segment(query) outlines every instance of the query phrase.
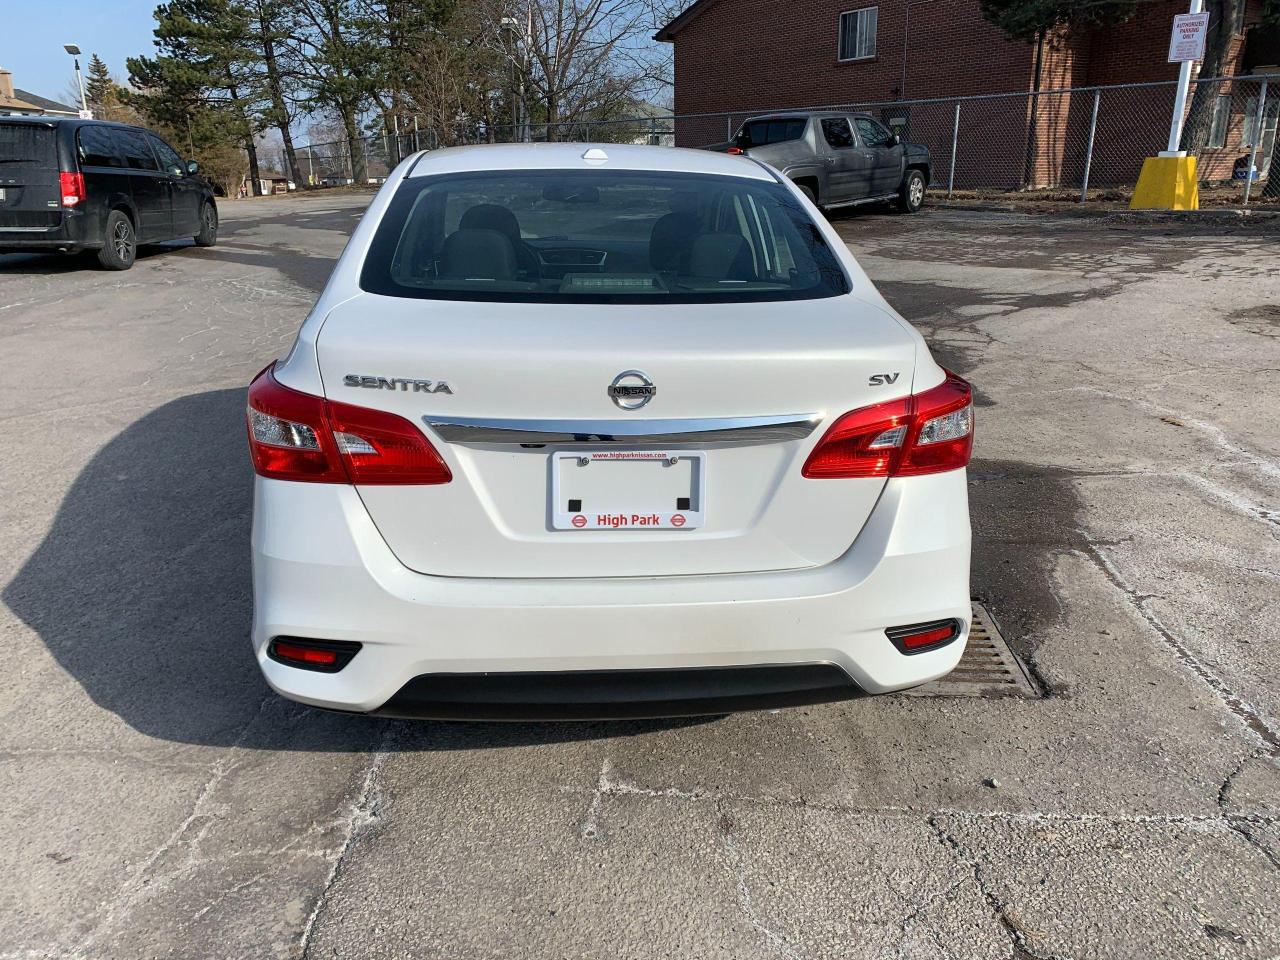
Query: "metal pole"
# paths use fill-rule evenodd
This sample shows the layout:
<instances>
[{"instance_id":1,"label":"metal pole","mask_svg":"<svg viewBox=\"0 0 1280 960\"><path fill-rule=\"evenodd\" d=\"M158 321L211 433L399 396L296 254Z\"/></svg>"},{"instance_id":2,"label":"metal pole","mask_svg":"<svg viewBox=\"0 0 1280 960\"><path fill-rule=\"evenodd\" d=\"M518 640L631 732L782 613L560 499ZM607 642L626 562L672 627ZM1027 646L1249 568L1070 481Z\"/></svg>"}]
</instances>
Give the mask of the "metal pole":
<instances>
[{"instance_id":1,"label":"metal pole","mask_svg":"<svg viewBox=\"0 0 1280 960\"><path fill-rule=\"evenodd\" d=\"M1095 90L1094 94L1086 155L1083 174L1080 202L1086 202L1091 168L1091 164L1094 146L1100 99L1100 90Z\"/></svg>"},{"instance_id":2,"label":"metal pole","mask_svg":"<svg viewBox=\"0 0 1280 960\"><path fill-rule=\"evenodd\" d=\"M1243 204L1247 206L1250 197L1253 173L1256 160L1259 142L1262 138L1265 106L1268 89L1268 80L1264 79L1261 85L1255 121L1255 128L1250 151L1243 196Z\"/></svg>"},{"instance_id":3,"label":"metal pole","mask_svg":"<svg viewBox=\"0 0 1280 960\"><path fill-rule=\"evenodd\" d=\"M725 140L727 141L731 140L733 135L732 126L732 114L726 114L726 135Z\"/></svg>"},{"instance_id":4,"label":"metal pole","mask_svg":"<svg viewBox=\"0 0 1280 960\"><path fill-rule=\"evenodd\" d=\"M81 109L87 112L88 110L84 86L78 57L74 57L74 63L81 101Z\"/></svg>"},{"instance_id":5,"label":"metal pole","mask_svg":"<svg viewBox=\"0 0 1280 960\"><path fill-rule=\"evenodd\" d=\"M954 184L957 153L958 133L960 123L961 107L961 103L957 100L955 106L953 126L953 136L947 195L948 200L952 197Z\"/></svg>"},{"instance_id":6,"label":"metal pole","mask_svg":"<svg viewBox=\"0 0 1280 960\"><path fill-rule=\"evenodd\" d=\"M313 148L310 144L307 148L308 156L309 180L309 186L315 187L314 167Z\"/></svg>"},{"instance_id":7,"label":"metal pole","mask_svg":"<svg viewBox=\"0 0 1280 960\"><path fill-rule=\"evenodd\" d=\"M413 136L414 148L414 152L420 151L419 134L419 124L417 115L415 114L414 119Z\"/></svg>"},{"instance_id":8,"label":"metal pole","mask_svg":"<svg viewBox=\"0 0 1280 960\"><path fill-rule=\"evenodd\" d=\"M1168 156L1181 155L1179 148L1190 81L1191 72L1193 65L1193 61L1182 61L1176 91L1168 147L1164 155ZM1203 0L1190 0L1189 14L1196 14L1202 12Z\"/></svg>"}]
</instances>

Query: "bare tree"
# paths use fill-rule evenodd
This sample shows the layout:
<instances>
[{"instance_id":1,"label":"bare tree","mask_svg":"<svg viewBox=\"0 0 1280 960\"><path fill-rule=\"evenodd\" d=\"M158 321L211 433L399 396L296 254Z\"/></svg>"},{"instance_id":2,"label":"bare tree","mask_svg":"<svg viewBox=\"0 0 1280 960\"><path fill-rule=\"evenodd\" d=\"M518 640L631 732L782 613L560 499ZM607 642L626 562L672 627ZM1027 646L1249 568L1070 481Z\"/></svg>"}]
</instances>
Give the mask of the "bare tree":
<instances>
[{"instance_id":1,"label":"bare tree","mask_svg":"<svg viewBox=\"0 0 1280 960\"><path fill-rule=\"evenodd\" d=\"M547 139L560 139L567 125L580 120L614 116L650 93L656 78L653 64L643 53L653 28L655 6L652 0L529 0L527 18L529 29L525 38L530 60L529 82L537 94L547 125Z\"/></svg>"},{"instance_id":2,"label":"bare tree","mask_svg":"<svg viewBox=\"0 0 1280 960\"><path fill-rule=\"evenodd\" d=\"M350 158L351 172L356 182L365 182L367 176L360 122L381 77L381 55L363 5L359 0L297 0L292 5L299 22L299 32L284 43L299 65L299 77L308 89L308 105L314 109L331 110L341 119Z\"/></svg>"}]
</instances>

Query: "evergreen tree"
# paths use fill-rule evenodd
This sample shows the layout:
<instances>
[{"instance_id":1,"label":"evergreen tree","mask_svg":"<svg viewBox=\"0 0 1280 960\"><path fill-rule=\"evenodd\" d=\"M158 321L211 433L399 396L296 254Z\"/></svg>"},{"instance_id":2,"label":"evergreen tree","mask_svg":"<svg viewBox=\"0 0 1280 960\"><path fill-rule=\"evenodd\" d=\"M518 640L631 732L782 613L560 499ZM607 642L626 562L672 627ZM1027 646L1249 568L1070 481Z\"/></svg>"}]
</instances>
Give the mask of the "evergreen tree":
<instances>
[{"instance_id":1,"label":"evergreen tree","mask_svg":"<svg viewBox=\"0 0 1280 960\"><path fill-rule=\"evenodd\" d=\"M105 62L95 53L90 56L87 68L87 78L85 84L85 92L89 107L97 116L101 117L103 105L107 103L108 99L114 97L116 85Z\"/></svg>"},{"instance_id":2,"label":"evergreen tree","mask_svg":"<svg viewBox=\"0 0 1280 960\"><path fill-rule=\"evenodd\" d=\"M252 46L249 14L243 4L229 0L171 0L155 9L157 57L129 58L130 79L142 92L135 100L148 114L177 129L192 128L188 137L194 146L195 126L211 126L242 145L248 156L252 193L259 194L260 184L255 137L263 125L263 100L261 59Z\"/></svg>"}]
</instances>

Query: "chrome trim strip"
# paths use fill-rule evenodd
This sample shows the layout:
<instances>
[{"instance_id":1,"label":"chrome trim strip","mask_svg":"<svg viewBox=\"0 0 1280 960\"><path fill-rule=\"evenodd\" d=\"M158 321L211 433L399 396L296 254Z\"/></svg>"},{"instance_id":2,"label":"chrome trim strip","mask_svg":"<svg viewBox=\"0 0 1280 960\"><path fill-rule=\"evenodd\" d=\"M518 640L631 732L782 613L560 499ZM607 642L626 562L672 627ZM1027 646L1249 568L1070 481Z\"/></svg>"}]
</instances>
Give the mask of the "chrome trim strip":
<instances>
[{"instance_id":1,"label":"chrome trim strip","mask_svg":"<svg viewBox=\"0 0 1280 960\"><path fill-rule=\"evenodd\" d=\"M819 414L795 414L791 415L735 418L648 420L532 420L442 417L428 416L422 419L445 440L454 443L596 445L608 443L646 444L733 442L775 442L804 439L809 436L822 420Z\"/></svg>"}]
</instances>

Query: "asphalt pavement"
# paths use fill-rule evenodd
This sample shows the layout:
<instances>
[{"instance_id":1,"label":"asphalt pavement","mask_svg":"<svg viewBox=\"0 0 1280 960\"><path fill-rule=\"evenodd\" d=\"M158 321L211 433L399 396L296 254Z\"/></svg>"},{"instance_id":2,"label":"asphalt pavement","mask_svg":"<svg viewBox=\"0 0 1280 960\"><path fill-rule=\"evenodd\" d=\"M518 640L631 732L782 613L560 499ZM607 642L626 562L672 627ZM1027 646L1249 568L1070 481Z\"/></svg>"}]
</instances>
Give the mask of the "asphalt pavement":
<instances>
[{"instance_id":1,"label":"asphalt pavement","mask_svg":"<svg viewBox=\"0 0 1280 960\"><path fill-rule=\"evenodd\" d=\"M129 273L105 273L75 259L0 256L0 397L6 455L0 459L0 641L8 655L0 696L0 958L139 958L841 958L1268 958L1280 953L1280 234L1265 226L1099 220L932 210L910 217L865 212L836 222L882 292L979 391L978 438L970 479L975 540L973 589L1045 695L1039 698L890 697L700 721L495 725L389 721L324 713L281 700L264 687L248 646L251 476L243 434L244 385L290 343L369 196L337 193L225 203L218 247L169 244L143 253Z\"/></svg>"}]
</instances>

